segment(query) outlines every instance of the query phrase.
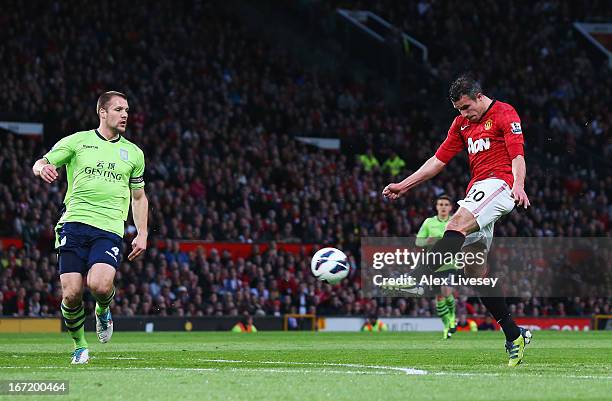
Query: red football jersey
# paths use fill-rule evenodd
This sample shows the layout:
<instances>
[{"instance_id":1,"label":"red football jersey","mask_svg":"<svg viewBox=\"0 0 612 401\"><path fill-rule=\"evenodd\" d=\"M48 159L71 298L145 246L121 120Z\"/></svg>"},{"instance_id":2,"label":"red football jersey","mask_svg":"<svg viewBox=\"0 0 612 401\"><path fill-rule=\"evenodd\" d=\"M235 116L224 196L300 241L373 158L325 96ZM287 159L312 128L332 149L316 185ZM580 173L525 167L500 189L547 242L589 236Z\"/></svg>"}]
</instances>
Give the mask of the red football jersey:
<instances>
[{"instance_id":1,"label":"red football jersey","mask_svg":"<svg viewBox=\"0 0 612 401\"><path fill-rule=\"evenodd\" d=\"M472 177L466 192L470 189L473 183L487 178L494 177L504 180L511 187L513 186L512 161L517 155L524 155L523 142L523 137L520 119L514 108L509 104L494 100L492 104L482 117L479 122L473 123L460 115L455 118L448 132L447 137L438 149L435 154L438 159L446 164L463 148L467 147L470 169Z\"/></svg>"}]
</instances>

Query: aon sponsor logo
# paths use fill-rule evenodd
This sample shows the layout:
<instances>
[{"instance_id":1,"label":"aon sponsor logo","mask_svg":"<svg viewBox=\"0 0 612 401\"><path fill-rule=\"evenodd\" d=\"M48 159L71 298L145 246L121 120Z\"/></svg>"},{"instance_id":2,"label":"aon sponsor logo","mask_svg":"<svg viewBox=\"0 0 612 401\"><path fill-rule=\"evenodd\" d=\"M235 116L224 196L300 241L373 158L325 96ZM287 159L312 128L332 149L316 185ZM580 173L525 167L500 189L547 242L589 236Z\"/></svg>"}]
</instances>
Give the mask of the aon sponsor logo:
<instances>
[{"instance_id":1,"label":"aon sponsor logo","mask_svg":"<svg viewBox=\"0 0 612 401\"><path fill-rule=\"evenodd\" d=\"M488 150L490 147L490 143L489 138L480 139L474 140L471 139L473 138L468 138L467 146L468 148L468 153L473 154L477 153L484 150Z\"/></svg>"}]
</instances>

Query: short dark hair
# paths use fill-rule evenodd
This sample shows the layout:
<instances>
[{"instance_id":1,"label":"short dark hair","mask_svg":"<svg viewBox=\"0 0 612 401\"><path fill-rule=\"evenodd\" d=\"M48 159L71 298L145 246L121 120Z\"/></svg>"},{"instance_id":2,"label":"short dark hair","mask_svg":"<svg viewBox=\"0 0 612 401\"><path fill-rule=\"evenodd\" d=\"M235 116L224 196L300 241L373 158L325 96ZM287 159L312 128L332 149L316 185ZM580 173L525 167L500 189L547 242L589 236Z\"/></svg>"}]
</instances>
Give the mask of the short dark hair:
<instances>
[{"instance_id":1,"label":"short dark hair","mask_svg":"<svg viewBox=\"0 0 612 401\"><path fill-rule=\"evenodd\" d=\"M438 196L437 196L435 200L435 203L436 205L439 200L445 200L450 201L448 202L452 204L452 202L451 198L447 195L443 194Z\"/></svg>"},{"instance_id":2,"label":"short dark hair","mask_svg":"<svg viewBox=\"0 0 612 401\"><path fill-rule=\"evenodd\" d=\"M464 94L472 99L475 99L477 94L482 92L482 88L480 82L474 78L471 74L465 74L458 77L451 85L449 91L449 97L452 102L457 102Z\"/></svg>"},{"instance_id":3,"label":"short dark hair","mask_svg":"<svg viewBox=\"0 0 612 401\"><path fill-rule=\"evenodd\" d=\"M116 91L107 91L99 96L97 103L96 113L99 114L100 109L102 108L106 108L108 104L113 97L118 96L126 100L127 100L127 96L124 94L120 92Z\"/></svg>"}]
</instances>

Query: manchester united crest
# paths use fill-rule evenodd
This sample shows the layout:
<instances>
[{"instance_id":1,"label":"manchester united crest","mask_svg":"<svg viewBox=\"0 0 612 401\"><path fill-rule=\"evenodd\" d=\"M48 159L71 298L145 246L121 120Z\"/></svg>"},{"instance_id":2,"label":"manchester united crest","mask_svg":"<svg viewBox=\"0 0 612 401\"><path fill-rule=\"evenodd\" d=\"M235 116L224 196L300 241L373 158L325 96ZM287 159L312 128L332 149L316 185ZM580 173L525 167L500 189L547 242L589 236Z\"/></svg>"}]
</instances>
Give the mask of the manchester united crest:
<instances>
[{"instance_id":1,"label":"manchester united crest","mask_svg":"<svg viewBox=\"0 0 612 401\"><path fill-rule=\"evenodd\" d=\"M484 127L484 129L487 130L491 129L493 122L491 119L489 119L485 122Z\"/></svg>"}]
</instances>

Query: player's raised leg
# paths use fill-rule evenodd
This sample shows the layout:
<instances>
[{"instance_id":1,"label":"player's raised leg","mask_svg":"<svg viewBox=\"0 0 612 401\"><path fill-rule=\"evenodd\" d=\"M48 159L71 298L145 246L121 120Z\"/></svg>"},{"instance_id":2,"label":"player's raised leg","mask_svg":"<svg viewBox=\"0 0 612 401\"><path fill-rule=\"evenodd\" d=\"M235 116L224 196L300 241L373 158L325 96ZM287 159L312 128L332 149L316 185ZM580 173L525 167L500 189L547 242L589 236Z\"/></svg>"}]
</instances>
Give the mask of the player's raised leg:
<instances>
[{"instance_id":1,"label":"player's raised leg","mask_svg":"<svg viewBox=\"0 0 612 401\"><path fill-rule=\"evenodd\" d=\"M115 292L114 284L115 268L109 264L103 263L95 263L91 268L88 275L88 285L96 301L96 308L95 312L96 320L96 331L99 341L103 343L110 341L113 333L113 323L109 305L114 298Z\"/></svg>"},{"instance_id":2,"label":"player's raised leg","mask_svg":"<svg viewBox=\"0 0 612 401\"><path fill-rule=\"evenodd\" d=\"M84 306L82 301L83 287L83 278L81 273L73 272L60 274L60 279L62 287L62 298L61 310L65 324L74 343L74 349L71 364L83 364L88 363L89 359L88 344L85 338L84 329L85 317Z\"/></svg>"},{"instance_id":3,"label":"player's raised leg","mask_svg":"<svg viewBox=\"0 0 612 401\"><path fill-rule=\"evenodd\" d=\"M462 207L451 217L448 223L441 239L430 248L429 253L433 254L448 255L456 255L461 249L468 234L478 231L479 226L476 220L469 210ZM443 258L427 258L432 262L423 264L412 272L411 276L415 277L415 281L419 282L422 276L428 274L432 274L443 265Z\"/></svg>"}]
</instances>

